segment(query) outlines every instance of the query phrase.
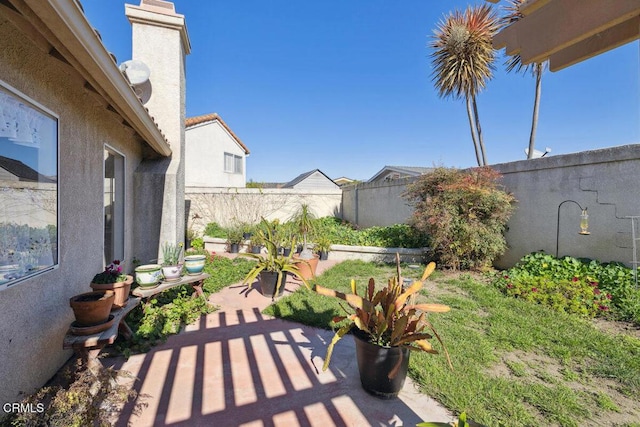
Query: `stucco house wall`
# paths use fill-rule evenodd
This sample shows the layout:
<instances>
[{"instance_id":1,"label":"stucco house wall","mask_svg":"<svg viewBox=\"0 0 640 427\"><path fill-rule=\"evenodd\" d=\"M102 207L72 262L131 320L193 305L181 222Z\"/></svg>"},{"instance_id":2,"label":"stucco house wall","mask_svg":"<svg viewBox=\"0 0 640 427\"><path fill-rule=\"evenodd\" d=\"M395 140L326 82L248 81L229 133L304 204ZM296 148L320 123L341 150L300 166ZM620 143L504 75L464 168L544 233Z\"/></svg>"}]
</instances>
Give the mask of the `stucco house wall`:
<instances>
[{"instance_id":1,"label":"stucco house wall","mask_svg":"<svg viewBox=\"0 0 640 427\"><path fill-rule=\"evenodd\" d=\"M74 318L69 302L69 297L92 290L89 285L94 275L104 268L105 226L104 222L105 172L105 147L123 157L123 225L124 267L127 272L133 272L132 260L158 256L159 239L163 232L181 242L184 235L184 180L180 174L184 131L184 65L183 60L189 45L183 17L172 12L174 4L158 0L141 0L141 8L150 13L161 8L160 21L170 20L174 31L168 37L181 39L185 48L172 57L180 79L172 84L176 90L163 91L162 84L154 84L154 92L178 103L171 111L183 117L164 117L142 104L74 0L28 0L0 3L0 83L9 90L50 112L58 121L58 264L53 268L6 286L0 292L0 361L0 403L19 402L21 393L30 393L50 379L72 354L71 350L62 350L63 338ZM161 202L158 208L144 203L145 198ZM5 212L0 221L13 221ZM166 136L159 127L167 124ZM138 235L148 236L142 244ZM155 69L163 64L150 64ZM163 38L152 41L163 43Z\"/></svg>"},{"instance_id":2,"label":"stucco house wall","mask_svg":"<svg viewBox=\"0 0 640 427\"><path fill-rule=\"evenodd\" d=\"M93 275L103 269L103 156L105 143L124 155L127 176L132 176L142 157L142 146L117 115L103 107L84 86L84 81L66 64L44 53L0 14L0 80L55 113L59 119L59 267L2 291L0 295L0 312L3 320L0 324L0 379L0 402L17 402L19 391L31 392L49 379L70 356L71 352L62 350L63 337L73 319L73 313L69 306L69 297L90 290L89 284ZM131 257L132 212L127 210L125 214L125 252ZM125 180L125 203L133 199L133 180Z\"/></svg>"},{"instance_id":3,"label":"stucco house wall","mask_svg":"<svg viewBox=\"0 0 640 427\"><path fill-rule=\"evenodd\" d=\"M185 187L218 187L222 188L235 187L246 187L246 160L247 150L220 120L216 115L210 115L211 120L189 125L191 118L187 120L185 158L186 162ZM225 153L241 157L242 167L241 173L225 172Z\"/></svg>"}]
</instances>

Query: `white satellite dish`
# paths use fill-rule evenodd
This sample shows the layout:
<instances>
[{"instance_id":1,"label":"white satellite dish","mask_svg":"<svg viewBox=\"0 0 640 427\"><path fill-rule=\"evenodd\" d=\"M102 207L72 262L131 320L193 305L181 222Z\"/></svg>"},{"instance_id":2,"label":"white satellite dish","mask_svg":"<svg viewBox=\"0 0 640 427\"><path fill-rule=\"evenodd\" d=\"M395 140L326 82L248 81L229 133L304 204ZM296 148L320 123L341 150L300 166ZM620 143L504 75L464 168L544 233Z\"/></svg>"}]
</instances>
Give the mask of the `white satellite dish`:
<instances>
[{"instance_id":1,"label":"white satellite dish","mask_svg":"<svg viewBox=\"0 0 640 427\"><path fill-rule=\"evenodd\" d=\"M122 63L119 67L121 71L127 78L130 84L134 86L138 86L146 83L149 79L150 74L150 70L148 66L143 62L139 60L130 60Z\"/></svg>"},{"instance_id":2,"label":"white satellite dish","mask_svg":"<svg viewBox=\"0 0 640 427\"><path fill-rule=\"evenodd\" d=\"M546 147L544 152L537 150L534 149L532 158L540 158L546 156L550 151L551 153L551 148L547 147ZM527 157L528 159L529 149L527 148L524 149L525 154Z\"/></svg>"}]
</instances>

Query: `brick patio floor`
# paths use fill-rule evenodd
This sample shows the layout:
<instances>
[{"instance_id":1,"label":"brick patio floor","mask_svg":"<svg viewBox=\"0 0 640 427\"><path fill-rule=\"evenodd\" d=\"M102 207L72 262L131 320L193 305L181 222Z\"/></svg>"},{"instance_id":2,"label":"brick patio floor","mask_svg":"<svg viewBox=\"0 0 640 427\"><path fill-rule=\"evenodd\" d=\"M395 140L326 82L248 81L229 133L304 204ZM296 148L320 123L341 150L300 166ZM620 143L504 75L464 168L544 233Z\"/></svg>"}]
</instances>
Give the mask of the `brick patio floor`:
<instances>
[{"instance_id":1,"label":"brick patio floor","mask_svg":"<svg viewBox=\"0 0 640 427\"><path fill-rule=\"evenodd\" d=\"M238 283L210 296L210 301L221 309L201 318L147 353L132 356L126 361L122 358L103 359L103 365L128 371L138 378L132 385L139 393L138 400L125 405L116 426L275 426L279 427L308 426L413 426L422 420L451 422L451 414L431 398L418 392L409 377L397 399L381 400L367 394L360 386L354 343L348 336L336 346L330 368L325 372L321 371L327 343L334 333L266 316L260 313L271 301L254 288L248 290ZM318 274L333 265L335 261L320 261ZM295 290L298 285L295 281L287 281L285 293ZM133 409L137 403L143 404L137 414Z\"/></svg>"}]
</instances>

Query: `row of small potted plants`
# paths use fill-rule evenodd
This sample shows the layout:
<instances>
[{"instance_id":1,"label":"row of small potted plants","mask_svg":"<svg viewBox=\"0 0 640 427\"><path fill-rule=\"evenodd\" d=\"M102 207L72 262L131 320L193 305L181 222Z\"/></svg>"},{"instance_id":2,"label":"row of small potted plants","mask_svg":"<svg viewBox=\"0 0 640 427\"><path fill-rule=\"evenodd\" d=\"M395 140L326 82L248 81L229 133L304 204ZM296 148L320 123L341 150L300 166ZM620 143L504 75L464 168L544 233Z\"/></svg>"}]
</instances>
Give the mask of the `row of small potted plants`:
<instances>
[{"instance_id":1,"label":"row of small potted plants","mask_svg":"<svg viewBox=\"0 0 640 427\"><path fill-rule=\"evenodd\" d=\"M71 328L72 332L77 335L97 333L111 326L109 322L112 318L110 312L121 309L127 305L134 277L123 272L122 263L118 260L114 260L101 272L95 275L90 285L93 291L76 295L70 299L70 305L73 310L76 319ZM160 281L180 281L184 267L188 275L196 275L201 273L204 267L206 259L206 255L186 255L181 262L183 243L178 244L164 243L163 248L163 264L147 264L136 267L135 272L135 280L138 286L143 289L150 289L159 286Z\"/></svg>"}]
</instances>

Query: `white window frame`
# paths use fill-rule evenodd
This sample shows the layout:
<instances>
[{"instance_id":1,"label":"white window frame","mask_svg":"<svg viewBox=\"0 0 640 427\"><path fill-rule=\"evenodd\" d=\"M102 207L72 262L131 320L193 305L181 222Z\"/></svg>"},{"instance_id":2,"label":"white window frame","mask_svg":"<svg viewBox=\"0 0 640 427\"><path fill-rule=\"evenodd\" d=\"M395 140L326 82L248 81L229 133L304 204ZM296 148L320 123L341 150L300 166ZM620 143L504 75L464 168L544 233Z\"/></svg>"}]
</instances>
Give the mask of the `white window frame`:
<instances>
[{"instance_id":1,"label":"white window frame","mask_svg":"<svg viewBox=\"0 0 640 427\"><path fill-rule=\"evenodd\" d=\"M243 174L243 157L229 152L224 152L224 172L232 174Z\"/></svg>"},{"instance_id":2,"label":"white window frame","mask_svg":"<svg viewBox=\"0 0 640 427\"><path fill-rule=\"evenodd\" d=\"M105 251L103 255L105 266L115 259L120 260L125 260L125 222L126 190L126 165L127 161L126 156L122 152L107 144L104 144L103 176L103 211L105 207L106 189L104 189L107 171L105 162L107 158L107 154L113 155L115 159L120 161L114 162L115 186L114 192L115 196L113 218L113 227L111 248L107 248L106 227L106 220L104 211L103 213L103 246ZM107 255L107 249L113 252ZM121 174L119 180L117 174Z\"/></svg>"}]
</instances>

